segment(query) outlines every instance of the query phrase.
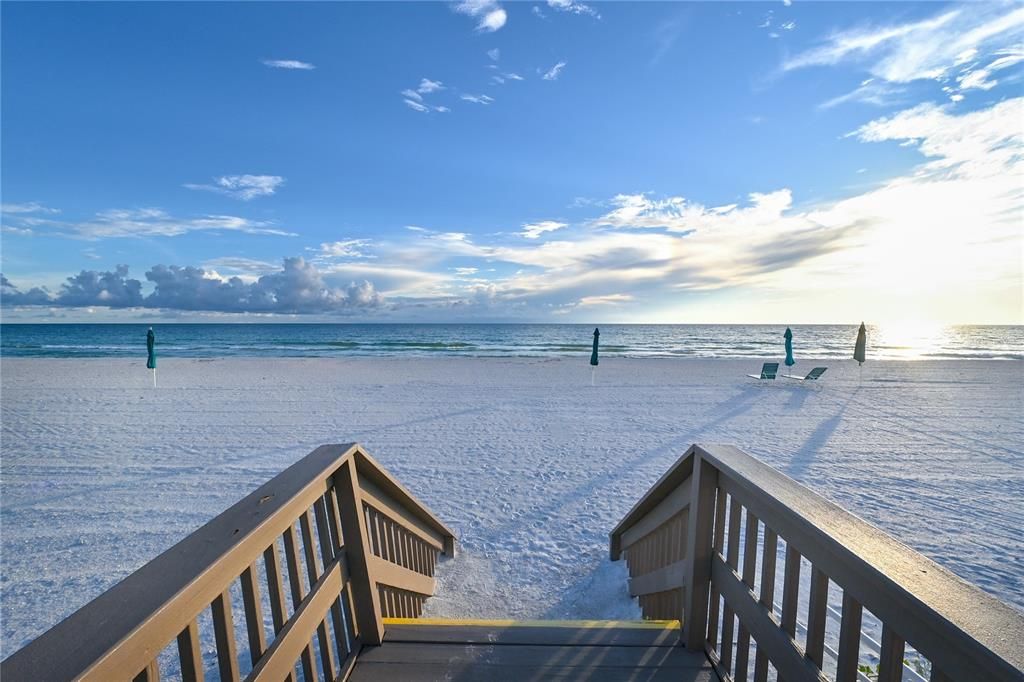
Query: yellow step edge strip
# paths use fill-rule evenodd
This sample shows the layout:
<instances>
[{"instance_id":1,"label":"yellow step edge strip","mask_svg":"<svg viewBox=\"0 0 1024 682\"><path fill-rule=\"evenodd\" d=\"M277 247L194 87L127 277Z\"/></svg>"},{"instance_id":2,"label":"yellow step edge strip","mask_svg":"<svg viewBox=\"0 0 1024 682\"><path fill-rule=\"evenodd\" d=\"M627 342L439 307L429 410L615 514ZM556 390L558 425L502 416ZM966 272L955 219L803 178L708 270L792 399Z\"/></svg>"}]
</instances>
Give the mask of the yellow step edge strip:
<instances>
[{"instance_id":1,"label":"yellow step edge strip","mask_svg":"<svg viewBox=\"0 0 1024 682\"><path fill-rule=\"evenodd\" d=\"M681 628L679 620L525 620L477 619L413 618L383 618L384 625L460 626L481 627L544 627L590 629L650 629L663 630Z\"/></svg>"}]
</instances>

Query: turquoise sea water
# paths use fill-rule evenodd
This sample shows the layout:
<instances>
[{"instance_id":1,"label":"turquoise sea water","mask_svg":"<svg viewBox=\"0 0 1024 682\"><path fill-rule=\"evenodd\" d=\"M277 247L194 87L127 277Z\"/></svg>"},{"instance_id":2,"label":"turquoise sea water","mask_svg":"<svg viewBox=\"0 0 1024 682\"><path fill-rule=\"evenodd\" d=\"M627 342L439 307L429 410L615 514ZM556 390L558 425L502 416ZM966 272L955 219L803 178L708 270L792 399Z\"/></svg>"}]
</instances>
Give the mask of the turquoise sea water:
<instances>
[{"instance_id":1,"label":"turquoise sea water","mask_svg":"<svg viewBox=\"0 0 1024 682\"><path fill-rule=\"evenodd\" d=\"M219 357L236 356L289 357L384 356L502 356L511 357L590 356L593 325L540 324L155 324L159 357ZM773 358L782 354L784 325L600 325L602 355L625 357L744 357ZM1024 326L960 326L956 327L868 327L868 359L1024 359ZM145 357L147 325L121 324L0 324L0 354L9 357ZM852 356L857 325L793 325L796 357L841 358Z\"/></svg>"}]
</instances>

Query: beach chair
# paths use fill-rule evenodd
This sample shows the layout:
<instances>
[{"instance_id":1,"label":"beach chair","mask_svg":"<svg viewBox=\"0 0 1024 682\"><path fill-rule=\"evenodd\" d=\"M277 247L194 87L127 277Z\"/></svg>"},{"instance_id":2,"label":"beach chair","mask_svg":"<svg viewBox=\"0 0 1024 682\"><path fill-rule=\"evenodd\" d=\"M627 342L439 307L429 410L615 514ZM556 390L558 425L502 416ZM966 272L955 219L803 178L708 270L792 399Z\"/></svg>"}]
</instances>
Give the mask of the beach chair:
<instances>
[{"instance_id":1,"label":"beach chair","mask_svg":"<svg viewBox=\"0 0 1024 682\"><path fill-rule=\"evenodd\" d=\"M792 375L782 375L786 378L801 381L807 381L816 380L828 369L825 367L815 367L804 377Z\"/></svg>"},{"instance_id":2,"label":"beach chair","mask_svg":"<svg viewBox=\"0 0 1024 682\"><path fill-rule=\"evenodd\" d=\"M764 363L762 370L760 375L748 374L747 377L764 380L772 380L776 379L779 363Z\"/></svg>"}]
</instances>

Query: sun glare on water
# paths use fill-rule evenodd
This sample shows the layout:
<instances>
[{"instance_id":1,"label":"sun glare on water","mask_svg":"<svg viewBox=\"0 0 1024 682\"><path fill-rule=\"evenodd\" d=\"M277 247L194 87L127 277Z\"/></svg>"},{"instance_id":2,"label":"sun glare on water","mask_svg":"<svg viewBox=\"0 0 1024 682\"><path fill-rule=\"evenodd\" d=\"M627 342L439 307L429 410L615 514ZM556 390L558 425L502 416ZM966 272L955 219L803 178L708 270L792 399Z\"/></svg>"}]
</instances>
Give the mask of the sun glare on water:
<instances>
[{"instance_id":1,"label":"sun glare on water","mask_svg":"<svg viewBox=\"0 0 1024 682\"><path fill-rule=\"evenodd\" d=\"M926 356L940 351L947 346L951 329L947 326L939 323L920 321L901 321L879 324L868 338L869 353L872 346L884 352L885 356L896 356L902 359L920 359Z\"/></svg>"}]
</instances>

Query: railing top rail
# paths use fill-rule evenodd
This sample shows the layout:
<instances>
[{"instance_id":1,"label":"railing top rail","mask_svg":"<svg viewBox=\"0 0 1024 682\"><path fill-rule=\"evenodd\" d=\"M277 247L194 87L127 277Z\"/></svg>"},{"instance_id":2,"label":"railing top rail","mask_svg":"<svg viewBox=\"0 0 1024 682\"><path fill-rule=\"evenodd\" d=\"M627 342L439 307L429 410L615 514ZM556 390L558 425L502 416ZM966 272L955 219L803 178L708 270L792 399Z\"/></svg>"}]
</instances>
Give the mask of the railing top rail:
<instances>
[{"instance_id":1,"label":"railing top rail","mask_svg":"<svg viewBox=\"0 0 1024 682\"><path fill-rule=\"evenodd\" d=\"M969 661L977 675L988 669L996 674L1024 670L1024 615L873 526L774 469L734 447L725 445L695 445L686 455L698 454L740 491L740 501L812 561L825 562L825 572L883 620L915 621L914 631L900 633L930 659L943 658L955 668Z\"/></svg>"},{"instance_id":2,"label":"railing top rail","mask_svg":"<svg viewBox=\"0 0 1024 682\"><path fill-rule=\"evenodd\" d=\"M365 451L358 449L355 454L356 467L360 477L370 481L412 515L433 531L444 538L445 546L445 553L451 555L454 550L455 533L434 515L430 510L396 479L391 475Z\"/></svg>"},{"instance_id":3,"label":"railing top rail","mask_svg":"<svg viewBox=\"0 0 1024 682\"><path fill-rule=\"evenodd\" d=\"M693 468L693 453L697 445L690 447L632 508L610 533L611 547L611 560L618 560L621 553L621 543L622 535L642 519L663 500L691 476Z\"/></svg>"}]
</instances>

